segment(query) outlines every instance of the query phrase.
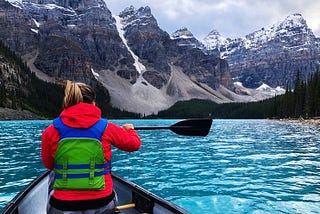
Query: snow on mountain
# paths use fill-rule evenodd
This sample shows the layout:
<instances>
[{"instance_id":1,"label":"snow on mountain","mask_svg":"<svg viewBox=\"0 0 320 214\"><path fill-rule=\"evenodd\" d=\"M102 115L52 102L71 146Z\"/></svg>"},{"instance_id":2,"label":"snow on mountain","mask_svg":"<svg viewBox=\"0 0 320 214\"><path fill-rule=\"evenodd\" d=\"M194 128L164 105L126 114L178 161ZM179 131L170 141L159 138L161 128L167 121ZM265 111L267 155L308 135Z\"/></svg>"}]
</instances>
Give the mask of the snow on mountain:
<instances>
[{"instance_id":1,"label":"snow on mountain","mask_svg":"<svg viewBox=\"0 0 320 214\"><path fill-rule=\"evenodd\" d=\"M15 7L22 9L22 0L6 0L9 2Z\"/></svg>"},{"instance_id":2,"label":"snow on mountain","mask_svg":"<svg viewBox=\"0 0 320 214\"><path fill-rule=\"evenodd\" d=\"M207 49L211 50L212 49L220 49L221 46L224 45L228 44L230 41L230 39L223 36L216 30L212 30L202 41L202 42L206 48Z\"/></svg>"},{"instance_id":3,"label":"snow on mountain","mask_svg":"<svg viewBox=\"0 0 320 214\"><path fill-rule=\"evenodd\" d=\"M276 38L288 38L292 37L298 34L302 34L304 33L312 36L304 43L300 43L301 46L305 45L309 45L315 42L315 38L310 28L308 28L305 20L301 14L296 13L288 16L282 21L272 25L268 27L261 28L261 29L249 34L244 37L236 38L232 40L224 37L216 30L211 31L202 41L205 46L207 50L217 49L221 50L221 56L224 58L236 51L236 49L239 49L239 46L243 47L247 49L251 49L260 48L262 44L268 43ZM280 41L287 42L283 39Z\"/></svg>"},{"instance_id":4,"label":"snow on mountain","mask_svg":"<svg viewBox=\"0 0 320 214\"><path fill-rule=\"evenodd\" d=\"M303 18L301 14L292 14L287 17L284 21L277 23L271 26L272 27L263 28L250 34L245 37L245 41L249 44L245 47L250 48L254 48L258 47L262 43L266 43L277 38L284 38L282 37L288 38L293 37L298 34L302 34L313 35L312 31L309 29L304 18ZM309 45L311 42L309 38L306 42L299 45ZM281 41L285 42L287 41L283 40ZM313 38L314 40L314 35Z\"/></svg>"},{"instance_id":5,"label":"snow on mountain","mask_svg":"<svg viewBox=\"0 0 320 214\"><path fill-rule=\"evenodd\" d=\"M223 46L226 48L222 48L221 55L225 58L236 50L233 48L239 48L240 45L246 49L254 49L261 48L262 45L266 44L271 41L273 41L279 38L279 42L285 45L290 43L288 40L298 35L305 34L311 37L305 37L305 40L295 40L296 42L292 41L294 44L294 46L307 46L315 42L315 38L311 30L307 25L305 20L301 14L292 14L287 17L282 21L272 25L271 27L266 27L249 34L244 37L238 38L225 42L216 41L217 46Z\"/></svg>"},{"instance_id":6,"label":"snow on mountain","mask_svg":"<svg viewBox=\"0 0 320 214\"><path fill-rule=\"evenodd\" d=\"M142 26L155 25L157 26L157 23L153 16L152 16L150 7L146 6L147 7L142 7L136 10L134 7L135 6L131 6L126 8L118 15L123 18L122 19L123 29L127 28L128 27Z\"/></svg>"},{"instance_id":7,"label":"snow on mountain","mask_svg":"<svg viewBox=\"0 0 320 214\"><path fill-rule=\"evenodd\" d=\"M246 95L250 97L252 102L252 98L256 100L255 101L266 99L273 97L277 95L280 95L285 93L285 91L283 88L279 87L273 88L264 83L259 87L255 89L245 88L241 82L234 82L235 91L238 95ZM240 99L242 98L240 97L239 97Z\"/></svg>"},{"instance_id":8,"label":"snow on mountain","mask_svg":"<svg viewBox=\"0 0 320 214\"><path fill-rule=\"evenodd\" d=\"M204 52L219 56L227 61L229 65L230 71L234 80L242 82L244 86L251 88L257 88L264 83L274 88L278 86L285 87L288 83L293 86L297 70L299 70L302 79L306 79L310 73L314 72L320 68L320 60L319 56L320 52L319 38L316 38L304 19L301 14L296 13L288 16L283 20L270 26L262 28L243 37L232 39L225 39L215 30L208 35L203 41L207 49Z\"/></svg>"},{"instance_id":9,"label":"snow on mountain","mask_svg":"<svg viewBox=\"0 0 320 214\"><path fill-rule=\"evenodd\" d=\"M23 0L6 0L12 4L16 4L15 5L22 3Z\"/></svg>"},{"instance_id":10,"label":"snow on mountain","mask_svg":"<svg viewBox=\"0 0 320 214\"><path fill-rule=\"evenodd\" d=\"M285 89L282 88L278 86L279 87L273 88L271 87L266 84L263 83L263 84L255 90L259 91L264 92L276 95L284 94L285 93Z\"/></svg>"}]
</instances>

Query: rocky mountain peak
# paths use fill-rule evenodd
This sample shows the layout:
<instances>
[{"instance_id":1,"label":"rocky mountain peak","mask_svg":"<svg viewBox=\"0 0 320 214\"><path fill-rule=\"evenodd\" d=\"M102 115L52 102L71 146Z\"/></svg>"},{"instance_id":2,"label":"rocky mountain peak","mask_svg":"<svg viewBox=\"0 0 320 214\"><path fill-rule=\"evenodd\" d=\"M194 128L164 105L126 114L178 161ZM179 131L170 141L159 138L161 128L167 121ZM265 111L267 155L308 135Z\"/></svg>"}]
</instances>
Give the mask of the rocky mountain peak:
<instances>
[{"instance_id":1,"label":"rocky mountain peak","mask_svg":"<svg viewBox=\"0 0 320 214\"><path fill-rule=\"evenodd\" d=\"M194 35L185 27L183 27L178 30L171 34L171 38L174 39L185 39L194 38Z\"/></svg>"},{"instance_id":2,"label":"rocky mountain peak","mask_svg":"<svg viewBox=\"0 0 320 214\"><path fill-rule=\"evenodd\" d=\"M280 22L279 27L282 28L299 27L308 28L306 21L302 16L301 14L297 13L293 14L292 14L286 17L284 21Z\"/></svg>"},{"instance_id":3,"label":"rocky mountain peak","mask_svg":"<svg viewBox=\"0 0 320 214\"><path fill-rule=\"evenodd\" d=\"M206 37L206 38L209 37L215 37L219 36L220 38L221 34L217 31L219 30L213 29Z\"/></svg>"},{"instance_id":4,"label":"rocky mountain peak","mask_svg":"<svg viewBox=\"0 0 320 214\"><path fill-rule=\"evenodd\" d=\"M124 16L131 15L129 16L136 15L140 16L145 15L152 15L151 12L151 10L149 6L143 7L138 8L140 9L136 9L132 4L131 6L126 8L121 12L120 13L121 16Z\"/></svg>"},{"instance_id":5,"label":"rocky mountain peak","mask_svg":"<svg viewBox=\"0 0 320 214\"><path fill-rule=\"evenodd\" d=\"M134 25L145 26L149 25L152 27L158 27L157 21L156 20L152 14L151 11L150 7L146 6L147 7L140 7L139 9L135 9L134 6L131 6L120 12L119 17L121 17L122 21L125 26L123 27L125 28L128 26L136 26Z\"/></svg>"},{"instance_id":6,"label":"rocky mountain peak","mask_svg":"<svg viewBox=\"0 0 320 214\"><path fill-rule=\"evenodd\" d=\"M183 27L171 34L171 39L175 41L179 46L187 46L191 48L197 48L202 49L204 48L202 43L194 37L194 35L185 27Z\"/></svg>"},{"instance_id":7,"label":"rocky mountain peak","mask_svg":"<svg viewBox=\"0 0 320 214\"><path fill-rule=\"evenodd\" d=\"M280 42L287 43L294 42L289 40L293 37L297 37L296 41L300 41L299 45L311 44L309 40L312 40L312 44L316 38L311 30L307 25L306 21L301 14L293 14L288 16L282 21L271 26L272 27L263 28L250 34L245 37L245 42L247 47L258 46L262 43L265 43L270 41L279 40Z\"/></svg>"}]
</instances>

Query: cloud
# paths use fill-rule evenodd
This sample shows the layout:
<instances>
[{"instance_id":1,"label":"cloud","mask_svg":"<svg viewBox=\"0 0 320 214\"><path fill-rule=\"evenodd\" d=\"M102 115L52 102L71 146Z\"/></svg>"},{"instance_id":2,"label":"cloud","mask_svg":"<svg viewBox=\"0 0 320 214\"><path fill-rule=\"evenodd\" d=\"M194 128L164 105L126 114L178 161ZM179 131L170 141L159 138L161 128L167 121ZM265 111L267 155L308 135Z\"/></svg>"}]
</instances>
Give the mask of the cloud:
<instances>
[{"instance_id":1,"label":"cloud","mask_svg":"<svg viewBox=\"0 0 320 214\"><path fill-rule=\"evenodd\" d=\"M216 29L223 35L227 37L233 38L246 35L252 32L271 25L284 19L289 15L295 13L301 13L306 20L308 25L318 37L320 34L320 24L319 15L320 1L308 0L299 1L285 0L232 0L142 0L137 0L133 1L125 0L106 0L107 5L113 13L118 13L126 7L133 5L137 8L144 6L149 6L158 23L161 28L169 33L171 33L183 26L188 28L198 39L203 39L211 30Z\"/></svg>"}]
</instances>

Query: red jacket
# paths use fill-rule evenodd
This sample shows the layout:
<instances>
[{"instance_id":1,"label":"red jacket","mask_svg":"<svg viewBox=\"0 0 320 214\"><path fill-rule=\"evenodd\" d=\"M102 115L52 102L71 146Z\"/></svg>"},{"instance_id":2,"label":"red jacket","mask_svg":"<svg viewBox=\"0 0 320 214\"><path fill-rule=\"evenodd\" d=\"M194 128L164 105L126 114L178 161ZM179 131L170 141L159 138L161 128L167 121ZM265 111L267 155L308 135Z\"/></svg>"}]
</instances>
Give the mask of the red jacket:
<instances>
[{"instance_id":1,"label":"red jacket","mask_svg":"<svg viewBox=\"0 0 320 214\"><path fill-rule=\"evenodd\" d=\"M102 136L102 144L104 152L105 161L110 161L112 154L111 145L112 145L122 150L129 152L135 151L139 149L141 145L141 141L135 130L125 130L121 127L108 121L107 127ZM101 110L94 105L85 103L81 103L63 110L60 115L61 118L64 124L76 128L87 128L97 122L101 117ZM103 190L94 191L62 190L55 190L53 195L56 199L63 200L87 200L96 199L108 196L112 193L112 181L110 173L105 175L105 180L106 188ZM43 131L42 140L41 153L42 161L45 167L53 171L54 159L55 153L60 139L59 134L52 124Z\"/></svg>"}]
</instances>

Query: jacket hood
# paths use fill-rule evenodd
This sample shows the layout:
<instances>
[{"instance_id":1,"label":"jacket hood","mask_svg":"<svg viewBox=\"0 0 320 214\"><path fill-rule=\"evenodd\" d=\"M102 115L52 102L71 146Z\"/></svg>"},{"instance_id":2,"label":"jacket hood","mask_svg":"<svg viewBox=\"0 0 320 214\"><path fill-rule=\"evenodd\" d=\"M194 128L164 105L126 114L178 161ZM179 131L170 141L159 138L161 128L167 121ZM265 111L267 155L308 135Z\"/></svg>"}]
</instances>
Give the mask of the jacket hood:
<instances>
[{"instance_id":1,"label":"jacket hood","mask_svg":"<svg viewBox=\"0 0 320 214\"><path fill-rule=\"evenodd\" d=\"M65 125L75 128L88 128L97 122L101 117L101 110L96 106L92 104L84 103L80 103L78 104L65 109L61 112L60 117Z\"/></svg>"}]
</instances>

